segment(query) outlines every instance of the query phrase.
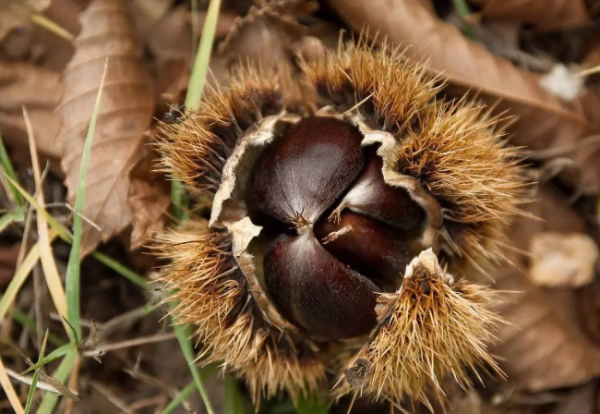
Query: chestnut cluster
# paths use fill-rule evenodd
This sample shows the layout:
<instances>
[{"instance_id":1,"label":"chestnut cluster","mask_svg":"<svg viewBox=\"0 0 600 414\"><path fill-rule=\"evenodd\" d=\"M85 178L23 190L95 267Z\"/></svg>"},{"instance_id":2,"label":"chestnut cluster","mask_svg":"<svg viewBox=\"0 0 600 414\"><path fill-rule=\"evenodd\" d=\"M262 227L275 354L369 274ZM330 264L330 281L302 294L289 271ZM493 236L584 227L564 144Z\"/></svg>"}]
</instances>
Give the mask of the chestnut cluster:
<instances>
[{"instance_id":1,"label":"chestnut cluster","mask_svg":"<svg viewBox=\"0 0 600 414\"><path fill-rule=\"evenodd\" d=\"M250 67L236 69L229 85L204 99L197 111L187 112L162 128L157 145L163 170L181 179L197 204L210 204L210 219L194 215L175 229L160 234L154 249L166 262L160 278L178 305L172 311L179 321L196 326L197 339L203 343L201 364L218 363L225 371L245 380L255 402L286 392L295 400L302 394L334 399L349 394L390 399L396 405L407 399L428 404L430 394L443 398L442 381L448 377L466 388L470 382L468 371L483 366L500 371L486 349L500 320L489 309L491 291L468 281L467 276L497 263L506 244L505 231L522 202L523 174L518 149L508 147L483 106L467 100L449 101L440 98L440 81L427 76L424 67L403 61L399 55L353 43L335 53L326 52L274 72Z\"/></svg>"},{"instance_id":2,"label":"chestnut cluster","mask_svg":"<svg viewBox=\"0 0 600 414\"><path fill-rule=\"evenodd\" d=\"M304 118L288 128L262 155L252 172L252 188L257 210L290 227L295 234L280 234L264 256L264 276L268 292L283 315L317 338L335 340L365 335L376 326L376 292L384 292L386 287L396 290L406 267L417 253L411 250L411 234L419 229L424 219L423 209L410 198L406 190L385 184L382 173L382 160L373 149L361 147L362 135L356 127L340 119L313 116Z\"/></svg>"}]
</instances>

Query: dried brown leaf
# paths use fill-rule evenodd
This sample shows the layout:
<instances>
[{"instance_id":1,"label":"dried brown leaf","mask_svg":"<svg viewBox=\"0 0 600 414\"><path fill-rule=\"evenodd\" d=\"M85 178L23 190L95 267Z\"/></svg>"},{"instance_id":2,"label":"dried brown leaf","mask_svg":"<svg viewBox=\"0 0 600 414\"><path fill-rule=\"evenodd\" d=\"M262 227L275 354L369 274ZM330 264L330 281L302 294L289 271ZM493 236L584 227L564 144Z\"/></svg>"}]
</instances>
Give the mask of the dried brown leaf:
<instances>
[{"instance_id":1,"label":"dried brown leaf","mask_svg":"<svg viewBox=\"0 0 600 414\"><path fill-rule=\"evenodd\" d=\"M86 10L80 14L81 33L74 41L76 52L63 74L64 94L59 107L59 112L63 122L59 138L63 151L62 167L65 172L70 202L74 199L80 167L83 146L106 58L109 58L107 77L99 113L88 171L83 215L101 227L101 233L85 223L82 240L82 253L87 254L102 240L106 240L132 222L133 215L128 200L130 185L129 173L141 158L142 135L150 123L154 106L151 81L139 56L125 2L121 0L94 0Z\"/></svg>"},{"instance_id":2,"label":"dried brown leaf","mask_svg":"<svg viewBox=\"0 0 600 414\"><path fill-rule=\"evenodd\" d=\"M29 20L32 13L42 11L50 5L51 0L3 0L0 4L0 40L12 29Z\"/></svg>"},{"instance_id":3,"label":"dried brown leaf","mask_svg":"<svg viewBox=\"0 0 600 414\"><path fill-rule=\"evenodd\" d=\"M331 4L356 31L371 26L371 33L379 33L379 39L387 38L391 46L407 47L406 56L419 61L430 61L430 70L436 74L443 73L453 87L446 89L447 93L459 95L471 89L490 104L496 106L496 112L507 111L518 118L509 128L514 144L538 149L570 144L595 132L597 128L586 118L582 102L564 103L541 87L539 76L519 69L506 60L494 56L480 44L470 41L455 27L440 20L421 0L374 0L369 2L338 0L330 0ZM584 192L591 193L600 191L600 155L591 157L589 149L574 151L570 156L580 168L580 175L564 177L573 185L580 184ZM589 103L596 106L600 105L596 100Z\"/></svg>"},{"instance_id":4,"label":"dried brown leaf","mask_svg":"<svg viewBox=\"0 0 600 414\"><path fill-rule=\"evenodd\" d=\"M155 162L154 152L148 151L145 155L130 173L131 185L129 193L129 202L133 211L133 231L131 237L131 249L136 249L142 246L154 236L155 234L163 229L165 225L165 214L171 202L170 191L167 179L163 174L153 171L153 166Z\"/></svg>"},{"instance_id":5,"label":"dried brown leaf","mask_svg":"<svg viewBox=\"0 0 600 414\"><path fill-rule=\"evenodd\" d=\"M584 24L589 21L589 17L584 0L469 0L470 2L481 6L482 8L480 12L483 16L487 16L513 22L526 23L530 24L539 30L548 31L566 27Z\"/></svg>"},{"instance_id":6,"label":"dried brown leaf","mask_svg":"<svg viewBox=\"0 0 600 414\"><path fill-rule=\"evenodd\" d=\"M0 129L5 139L13 145L27 146L28 139L22 112L22 105L28 108L36 136L39 152L47 157L59 158L61 153L56 144L56 139L60 126L60 117L53 112L59 101L62 93L62 87L57 73L36 67L26 63L0 63Z\"/></svg>"},{"instance_id":7,"label":"dried brown leaf","mask_svg":"<svg viewBox=\"0 0 600 414\"><path fill-rule=\"evenodd\" d=\"M549 189L544 189L536 202L528 206L528 210L543 220L522 218L515 223L510 237L514 248L521 249L523 253L506 253L516 267L505 267L492 276L496 281L494 287L500 290L515 292L506 294L506 302L498 305L498 311L511 324L502 328L498 334L500 340L491 351L498 356L502 367L508 375L511 385L523 390L536 391L578 385L600 375L600 347L587 337L581 329L575 309L576 293L570 289L558 289L546 290L535 285L526 276L529 260L526 253L534 235L544 231L564 233L585 232L585 225L581 218L571 209L566 201Z\"/></svg>"}]
</instances>

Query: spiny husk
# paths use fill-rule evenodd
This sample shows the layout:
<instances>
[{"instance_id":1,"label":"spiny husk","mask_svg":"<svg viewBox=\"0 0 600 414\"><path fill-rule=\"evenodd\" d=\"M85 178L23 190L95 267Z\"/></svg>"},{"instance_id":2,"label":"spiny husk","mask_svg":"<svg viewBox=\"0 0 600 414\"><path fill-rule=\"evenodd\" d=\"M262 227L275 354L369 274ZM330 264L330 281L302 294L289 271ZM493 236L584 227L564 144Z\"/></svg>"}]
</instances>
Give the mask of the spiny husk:
<instances>
[{"instance_id":1,"label":"spiny husk","mask_svg":"<svg viewBox=\"0 0 600 414\"><path fill-rule=\"evenodd\" d=\"M265 116L276 114L287 108L297 108L298 104L294 99L295 93L283 93L288 89L298 91L291 79L290 69L284 66L276 70L263 70L259 68L240 66L227 88L214 91L209 98L202 100L197 111L181 113L180 122L159 124L161 132L157 138L157 150L163 154L159 164L159 169L177 177L193 191L197 193L214 193L220 185L223 166L240 136Z\"/></svg>"},{"instance_id":2,"label":"spiny husk","mask_svg":"<svg viewBox=\"0 0 600 414\"><path fill-rule=\"evenodd\" d=\"M493 261L502 256L502 248L505 242L504 230L515 216L520 213L526 176L517 148L507 147L494 127L497 121L484 112L485 108L465 101L454 103L435 103L427 106L419 115L419 129L407 129L407 139L403 139L397 150L395 170L418 178L424 188L438 200L444 212L446 238L448 243L446 253L467 259L472 264L484 271ZM456 264L449 261L455 269Z\"/></svg>"},{"instance_id":3,"label":"spiny husk","mask_svg":"<svg viewBox=\"0 0 600 414\"><path fill-rule=\"evenodd\" d=\"M398 404L407 399L423 403L431 409L429 395L433 394L442 402L444 379L453 378L463 389L470 385L468 370L485 367L502 374L497 364L487 352L487 344L496 340L492 332L502 321L498 316L487 309L490 299L490 293L487 289L461 280L457 281L442 270L435 255L431 250L426 250L414 259L407 268L403 284L396 294L381 294L378 312L379 325L372 335L370 341L355 357L337 391L338 396L350 393L367 395L375 399L384 398Z\"/></svg>"},{"instance_id":4,"label":"spiny husk","mask_svg":"<svg viewBox=\"0 0 600 414\"><path fill-rule=\"evenodd\" d=\"M214 194L221 184L224 164L242 135L253 130L262 118L287 112L302 116L330 107L339 116L354 115L370 128L392 134L396 144L393 167L398 173L417 178L420 184L441 206L444 219L438 238L441 258L453 271L464 271L472 266L482 269L500 257L500 247L504 242L504 229L518 209L525 174L518 160L518 151L507 147L496 127L498 120L488 116L480 106L467 101L448 103L436 101L442 82L427 75L424 66L404 61L400 53L374 49L361 42L343 48L337 53L324 53L316 59L301 62L299 76L292 76L289 67L274 71L250 68L238 70L234 79L227 89L215 91L202 102L198 111L184 113L181 122L162 125L158 148L162 154L161 169L178 177L197 194ZM314 345L298 349L297 340L289 338L289 333L276 331L262 317L231 252L231 243L228 234L207 229L205 224L190 223L185 228L163 234L156 249L162 257L172 260L162 271L163 279L179 304L173 312L180 321L198 326L198 340L204 343L202 358L203 362L222 361L224 368L246 379L255 401L262 394L268 397L285 390L295 397L302 390L310 394L322 388L325 382L325 365ZM345 381L340 392L362 392L400 402L405 397L426 402L430 391L441 395L441 378L455 376L461 385L468 385L466 369L484 363L496 369L495 363L485 352L485 343L494 339L488 330L498 323L497 317L485 309L488 292L480 287L448 279L437 265L436 270L426 274L430 291L426 294L413 276L408 278L396 295L382 295L386 316L367 346L353 360L366 360L369 373L366 383L353 390ZM412 268L426 268L417 263Z\"/></svg>"},{"instance_id":5,"label":"spiny husk","mask_svg":"<svg viewBox=\"0 0 600 414\"><path fill-rule=\"evenodd\" d=\"M306 76L309 87L316 89L318 96L318 106L333 105L340 113L356 106L364 100L369 101L357 107L363 112L368 113L370 128L380 128L388 132L399 134L408 127L417 114L433 99L440 88L439 82L427 75L424 66L403 60L398 52L389 53L384 49L374 49L360 41L357 45L350 44L338 53L328 53L321 59L302 62L302 68Z\"/></svg>"},{"instance_id":6,"label":"spiny husk","mask_svg":"<svg viewBox=\"0 0 600 414\"><path fill-rule=\"evenodd\" d=\"M203 364L220 362L225 371L234 373L245 379L257 404L262 393L267 399L285 390L295 399L301 391L311 395L323 388L325 380L325 367L317 358L313 349L296 349L292 340L280 332L276 332L257 316L253 303L249 299L245 281L231 253L231 241L226 233L211 231L204 221L191 220L183 228L166 232L159 236L153 251L159 256L170 259L170 263L163 267L161 279L170 293L169 301L179 303L172 312L178 322L191 324L196 327L197 340L204 344L200 358Z\"/></svg>"}]
</instances>

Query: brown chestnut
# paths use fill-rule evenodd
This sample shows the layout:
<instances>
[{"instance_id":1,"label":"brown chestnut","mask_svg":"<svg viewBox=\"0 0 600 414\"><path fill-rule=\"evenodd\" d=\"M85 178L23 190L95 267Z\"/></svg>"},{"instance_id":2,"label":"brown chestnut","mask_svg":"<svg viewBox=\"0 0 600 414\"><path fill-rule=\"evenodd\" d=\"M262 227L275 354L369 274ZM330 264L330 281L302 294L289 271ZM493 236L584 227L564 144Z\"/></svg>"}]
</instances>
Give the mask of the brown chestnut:
<instances>
[{"instance_id":1,"label":"brown chestnut","mask_svg":"<svg viewBox=\"0 0 600 414\"><path fill-rule=\"evenodd\" d=\"M284 237L273 245L265 257L264 266L266 285L278 309L288 318L318 338L325 339L340 339L354 337L368 333L376 324L375 310L376 300L375 291L379 290L375 284L335 258L323 248L311 232L308 231L297 237Z\"/></svg>"},{"instance_id":2,"label":"brown chestnut","mask_svg":"<svg viewBox=\"0 0 600 414\"><path fill-rule=\"evenodd\" d=\"M390 226L368 217L348 211L342 213L339 222L330 221L324 218L320 220L314 228L315 236L324 242L324 247L340 261L349 265L355 270L379 284L386 283L396 285L414 255L410 247L410 238L407 232L398 230Z\"/></svg>"},{"instance_id":3,"label":"brown chestnut","mask_svg":"<svg viewBox=\"0 0 600 414\"><path fill-rule=\"evenodd\" d=\"M280 137L262 154L253 171L252 186L260 210L284 222L291 221L300 215L310 223L315 223L324 211L328 209L356 178L363 169L364 157L360 146L362 136L356 127L337 119L324 117L308 117L299 121Z\"/></svg>"},{"instance_id":4,"label":"brown chestnut","mask_svg":"<svg viewBox=\"0 0 600 414\"><path fill-rule=\"evenodd\" d=\"M369 155L366 167L353 185L333 212L331 218L337 220L344 209L348 209L382 221L403 230L410 230L416 228L423 222L425 215L424 210L411 198L406 190L388 185L384 182L382 170L383 161L373 150Z\"/></svg>"}]
</instances>

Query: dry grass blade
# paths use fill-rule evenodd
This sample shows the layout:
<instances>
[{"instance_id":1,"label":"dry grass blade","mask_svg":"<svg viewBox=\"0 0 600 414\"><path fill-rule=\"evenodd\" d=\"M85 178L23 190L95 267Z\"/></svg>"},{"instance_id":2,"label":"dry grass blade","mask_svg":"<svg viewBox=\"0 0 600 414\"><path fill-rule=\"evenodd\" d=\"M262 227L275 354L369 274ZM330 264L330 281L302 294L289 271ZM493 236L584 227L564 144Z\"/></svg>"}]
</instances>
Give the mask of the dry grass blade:
<instances>
[{"instance_id":1,"label":"dry grass blade","mask_svg":"<svg viewBox=\"0 0 600 414\"><path fill-rule=\"evenodd\" d=\"M40 256L45 278L54 304L57 311L63 318L67 318L67 305L65 292L55 262L52 247L49 241L49 234L47 222L43 214L36 214L39 242ZM44 205L45 201L36 143L33 127L27 109L23 106L23 115L28 133L31 158L33 168L35 184L37 189L36 194L37 201L40 205ZM67 334L71 334L71 330L63 319L63 325Z\"/></svg>"},{"instance_id":2,"label":"dry grass blade","mask_svg":"<svg viewBox=\"0 0 600 414\"><path fill-rule=\"evenodd\" d=\"M43 381L47 383L55 389L56 389L59 394L73 401L78 401L79 397L74 391L62 384L62 382L55 378L49 376L40 371L39 374Z\"/></svg>"},{"instance_id":3,"label":"dry grass blade","mask_svg":"<svg viewBox=\"0 0 600 414\"><path fill-rule=\"evenodd\" d=\"M31 21L36 24L57 35L58 36L63 38L68 41L72 41L74 39L74 35L45 16L39 13L33 13L31 16Z\"/></svg>"},{"instance_id":4,"label":"dry grass blade","mask_svg":"<svg viewBox=\"0 0 600 414\"><path fill-rule=\"evenodd\" d=\"M507 111L511 115L518 115L516 120L509 128L513 143L535 149L547 148L575 142L591 134L598 128L587 118L580 100L568 103L562 101L542 88L539 76L519 69L506 60L494 56L482 45L471 41L463 36L457 28L440 20L424 2L417 0L377 0L370 2L349 2L342 0L332 0L331 4L355 30L360 30L369 26L380 35L379 40L387 38L389 46L408 47L404 55L415 60L429 63L429 69L436 74L443 73L453 87L446 92L456 95L461 95L471 88L499 112ZM580 168L581 177L568 177L572 186L580 184L585 192L594 193L600 191L600 163L596 161L600 156L591 157L590 152L581 150L569 155Z\"/></svg>"},{"instance_id":5,"label":"dry grass blade","mask_svg":"<svg viewBox=\"0 0 600 414\"><path fill-rule=\"evenodd\" d=\"M34 12L43 10L51 4L51 0L3 0L0 4L0 40L11 30L26 22Z\"/></svg>"},{"instance_id":6,"label":"dry grass blade","mask_svg":"<svg viewBox=\"0 0 600 414\"><path fill-rule=\"evenodd\" d=\"M584 0L469 0L473 3L480 5L482 8L480 12L483 16L487 16L500 19L506 21L531 24L539 30L554 30L566 27L585 24L590 20Z\"/></svg>"},{"instance_id":7,"label":"dry grass blade","mask_svg":"<svg viewBox=\"0 0 600 414\"><path fill-rule=\"evenodd\" d=\"M9 376L14 379L27 385L33 386L33 377L29 377L15 372L7 368L6 370ZM60 394L56 388L49 384L45 382L37 380L35 388L36 389L49 392L56 394Z\"/></svg>"},{"instance_id":8,"label":"dry grass blade","mask_svg":"<svg viewBox=\"0 0 600 414\"><path fill-rule=\"evenodd\" d=\"M14 276L4 294L0 300L0 321L4 318L10 306L14 301L20 289L40 257L40 251L39 246L36 242L31 248L29 252L25 257L18 269L16 271ZM57 234L52 230L49 235L49 242L53 241Z\"/></svg>"},{"instance_id":9,"label":"dry grass blade","mask_svg":"<svg viewBox=\"0 0 600 414\"><path fill-rule=\"evenodd\" d=\"M3 364L1 357L0 358L0 383L13 409L16 414L24 414L24 410L19 398L17 395Z\"/></svg>"},{"instance_id":10,"label":"dry grass blade","mask_svg":"<svg viewBox=\"0 0 600 414\"><path fill-rule=\"evenodd\" d=\"M85 137L106 57L110 57L112 69L106 77L105 102L98 116L98 128L92 151L94 156L89 165L89 180L86 186L87 195L82 213L102 228L101 234L89 225L84 226L82 241L82 255L90 253L100 241L106 240L132 222L132 209L126 200L130 189L129 173L141 157L142 135L150 123L154 106L150 80L142 61L138 55L133 26L129 20L125 0L94 0L80 16L82 30L74 41L75 53L64 72L62 78L65 90L58 109L62 120L62 126L59 138L63 151L62 166L67 175L65 183L69 191L69 201L74 201Z\"/></svg>"}]
</instances>

